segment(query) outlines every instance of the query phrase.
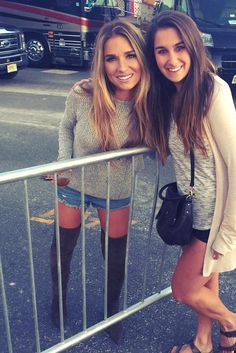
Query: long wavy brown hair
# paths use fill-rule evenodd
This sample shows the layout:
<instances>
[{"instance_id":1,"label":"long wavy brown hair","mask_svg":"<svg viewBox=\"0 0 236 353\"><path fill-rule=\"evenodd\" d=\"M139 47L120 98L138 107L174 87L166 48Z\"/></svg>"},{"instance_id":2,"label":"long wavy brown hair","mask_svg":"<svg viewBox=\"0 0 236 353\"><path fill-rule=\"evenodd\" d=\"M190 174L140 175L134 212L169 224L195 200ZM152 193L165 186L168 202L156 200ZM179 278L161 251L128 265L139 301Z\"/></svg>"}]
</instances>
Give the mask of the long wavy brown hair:
<instances>
[{"instance_id":1,"label":"long wavy brown hair","mask_svg":"<svg viewBox=\"0 0 236 353\"><path fill-rule=\"evenodd\" d=\"M135 146L144 144L146 128L148 121L147 99L150 82L149 72L147 66L145 55L145 44L144 39L139 29L134 25L123 19L117 19L104 25L99 32L96 38L96 44L92 67L92 86L91 84L92 104L90 114L97 134L100 139L102 148L105 151L110 149L110 146L116 144L116 132L114 126L114 121L116 114L116 107L114 95L115 93L115 88L111 83L108 78L105 71L104 50L104 46L108 39L114 36L121 36L127 39L133 48L141 68L141 80L134 89L133 94L131 114L132 116L131 123L129 127L129 135L128 140L123 147Z\"/></svg>"},{"instance_id":2,"label":"long wavy brown hair","mask_svg":"<svg viewBox=\"0 0 236 353\"><path fill-rule=\"evenodd\" d=\"M148 98L149 116L150 119L146 137L147 144L157 149L163 162L166 158L169 151L168 147L169 129L172 115L177 125L178 133L184 144L185 153L187 153L193 144L195 148L199 148L205 156L206 150L204 143L204 137L203 120L209 109L212 98L213 90L213 74L215 71L214 67L208 56L202 40L201 35L194 21L188 16L183 13L176 11L164 11L157 15L151 23L146 36L146 55L151 75L151 87ZM177 102L173 111L173 98L176 92L175 85L165 77L160 71L155 60L154 49L154 38L157 31L166 28L173 28L177 30L191 58L191 64L190 69L177 96Z\"/></svg>"}]
</instances>

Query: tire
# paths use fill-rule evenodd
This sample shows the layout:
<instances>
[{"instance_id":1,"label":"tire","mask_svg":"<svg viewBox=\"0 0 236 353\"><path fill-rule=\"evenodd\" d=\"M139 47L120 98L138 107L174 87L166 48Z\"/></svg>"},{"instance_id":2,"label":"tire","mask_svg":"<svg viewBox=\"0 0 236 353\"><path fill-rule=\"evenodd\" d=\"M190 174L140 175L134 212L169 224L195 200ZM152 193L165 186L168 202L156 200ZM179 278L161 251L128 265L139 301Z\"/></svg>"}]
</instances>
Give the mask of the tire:
<instances>
[{"instance_id":1,"label":"tire","mask_svg":"<svg viewBox=\"0 0 236 353\"><path fill-rule=\"evenodd\" d=\"M0 79L11 79L15 77L18 73L18 71L16 72L8 73L0 74Z\"/></svg>"},{"instance_id":2,"label":"tire","mask_svg":"<svg viewBox=\"0 0 236 353\"><path fill-rule=\"evenodd\" d=\"M43 67L48 66L51 62L51 55L47 41L42 37L36 34L26 36L26 47L29 66L34 67Z\"/></svg>"}]
</instances>

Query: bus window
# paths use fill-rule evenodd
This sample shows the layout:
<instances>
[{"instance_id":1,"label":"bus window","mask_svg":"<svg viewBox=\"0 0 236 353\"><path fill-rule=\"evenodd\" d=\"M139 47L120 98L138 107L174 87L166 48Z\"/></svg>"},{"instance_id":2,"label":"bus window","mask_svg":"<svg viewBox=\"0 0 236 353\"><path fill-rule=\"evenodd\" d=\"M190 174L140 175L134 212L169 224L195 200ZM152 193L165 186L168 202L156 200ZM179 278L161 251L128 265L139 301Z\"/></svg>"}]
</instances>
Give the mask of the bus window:
<instances>
[{"instance_id":1,"label":"bus window","mask_svg":"<svg viewBox=\"0 0 236 353\"><path fill-rule=\"evenodd\" d=\"M234 0L226 0L222 1L216 0L207 0L209 1L202 0L198 0L199 2L199 9L202 14L200 18L200 15L199 17L197 12L195 12L194 5L193 8L194 13L194 17L210 23L211 22L217 25L223 25L227 27L231 27L235 25L236 25L236 1ZM192 0L192 5L195 4L195 0Z\"/></svg>"},{"instance_id":2,"label":"bus window","mask_svg":"<svg viewBox=\"0 0 236 353\"><path fill-rule=\"evenodd\" d=\"M68 13L73 14L75 14L78 9L78 2L75 0L56 0L57 8L57 10Z\"/></svg>"},{"instance_id":3,"label":"bus window","mask_svg":"<svg viewBox=\"0 0 236 353\"><path fill-rule=\"evenodd\" d=\"M176 9L177 10L181 12L183 12L187 14L188 12L189 14L189 10L188 5L186 1L187 0L181 0L183 1L179 1ZM195 1L192 2L195 3Z\"/></svg>"},{"instance_id":4,"label":"bus window","mask_svg":"<svg viewBox=\"0 0 236 353\"><path fill-rule=\"evenodd\" d=\"M174 2L176 1L172 0L156 0L154 6L157 12L169 10L173 10L174 8Z\"/></svg>"}]
</instances>

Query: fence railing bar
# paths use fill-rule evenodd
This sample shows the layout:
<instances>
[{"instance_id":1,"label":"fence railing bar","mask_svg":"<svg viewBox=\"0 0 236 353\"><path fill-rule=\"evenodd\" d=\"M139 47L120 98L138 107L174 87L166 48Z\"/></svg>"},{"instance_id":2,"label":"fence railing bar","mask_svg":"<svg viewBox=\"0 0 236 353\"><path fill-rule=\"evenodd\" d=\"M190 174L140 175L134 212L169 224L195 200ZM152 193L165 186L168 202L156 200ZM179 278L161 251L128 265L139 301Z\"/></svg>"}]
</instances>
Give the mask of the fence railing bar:
<instances>
[{"instance_id":1,"label":"fence railing bar","mask_svg":"<svg viewBox=\"0 0 236 353\"><path fill-rule=\"evenodd\" d=\"M4 317L5 325L7 339L8 351L9 353L13 353L13 352L10 327L8 309L6 295L5 287L4 282L3 268L2 264L1 253L0 256L0 280L2 296L3 309L3 313Z\"/></svg>"},{"instance_id":2,"label":"fence railing bar","mask_svg":"<svg viewBox=\"0 0 236 353\"><path fill-rule=\"evenodd\" d=\"M108 161L107 164L107 178L106 207L106 217L105 236L105 260L104 258L105 264L104 283L104 319L106 319L108 314L107 310L108 294L108 264L109 252L108 248L109 238L109 233L110 213L110 161Z\"/></svg>"},{"instance_id":3,"label":"fence railing bar","mask_svg":"<svg viewBox=\"0 0 236 353\"><path fill-rule=\"evenodd\" d=\"M32 237L31 233L30 216L29 206L28 187L27 180L24 180L24 184L25 206L25 211L26 219L27 233L28 243L29 255L30 271L31 279L32 299L33 309L34 327L35 331L36 345L37 353L41 353L40 344L39 330L38 321L38 315L37 311L36 294L35 280L34 271L33 253L32 244Z\"/></svg>"},{"instance_id":4,"label":"fence railing bar","mask_svg":"<svg viewBox=\"0 0 236 353\"><path fill-rule=\"evenodd\" d=\"M50 174L54 173L68 169L87 165L105 161L109 161L116 158L124 158L129 156L143 154L152 151L151 149L144 147L139 147L135 148L130 148L113 151L99 153L88 156L60 161L55 162L27 168L21 169L0 173L0 184L2 184L17 181L39 176L43 174Z\"/></svg>"},{"instance_id":5,"label":"fence railing bar","mask_svg":"<svg viewBox=\"0 0 236 353\"><path fill-rule=\"evenodd\" d=\"M86 248L85 227L85 203L84 182L84 167L82 167L81 170L81 222L82 242L82 285L83 295L82 293L83 301L83 330L87 330L87 307L86 282Z\"/></svg>"},{"instance_id":6,"label":"fence railing bar","mask_svg":"<svg viewBox=\"0 0 236 353\"><path fill-rule=\"evenodd\" d=\"M152 234L153 225L155 216L157 200L158 196L159 184L160 179L159 166L159 160L156 155L156 175L155 182L154 195L150 219L148 231L148 237L145 254L145 259L149 259L150 250ZM145 264L143 279L142 299L143 301L146 295L147 279L147 274L149 262L150 261L146 261Z\"/></svg>"},{"instance_id":7,"label":"fence railing bar","mask_svg":"<svg viewBox=\"0 0 236 353\"><path fill-rule=\"evenodd\" d=\"M125 266L124 288L124 296L123 309L125 310L127 307L127 301L128 283L128 268L129 250L130 230L131 228L133 213L134 200L135 180L135 167L134 165L135 161L135 157L132 156L131 171L131 192L130 207L128 223L127 243L126 249Z\"/></svg>"},{"instance_id":8,"label":"fence railing bar","mask_svg":"<svg viewBox=\"0 0 236 353\"><path fill-rule=\"evenodd\" d=\"M90 327L85 331L79 333L67 339L63 343L59 343L52 347L42 352L43 353L58 353L63 352L67 349L73 346L78 344L84 340L105 329L121 320L122 320L130 316L148 306L154 303L171 294L171 289L172 288L168 287L158 293L156 293L149 297L145 299L140 303L132 305L125 310L120 312L109 318L103 321L102 321L95 325Z\"/></svg>"},{"instance_id":9,"label":"fence railing bar","mask_svg":"<svg viewBox=\"0 0 236 353\"><path fill-rule=\"evenodd\" d=\"M63 305L62 284L61 263L61 252L60 241L59 222L59 218L58 201L57 197L58 189L57 181L58 177L56 171L54 174L54 187L55 207L55 227L56 247L57 265L58 285L59 306L59 310L60 330L61 342L64 342L65 337L64 336L64 324Z\"/></svg>"},{"instance_id":10,"label":"fence railing bar","mask_svg":"<svg viewBox=\"0 0 236 353\"><path fill-rule=\"evenodd\" d=\"M26 219L29 248L33 309L36 341L37 353L56 353L63 352L68 348L82 341L131 315L166 296L172 293L170 287L161 290L162 284L163 267L166 249L164 247L160 265L160 276L158 292L146 298L147 284L148 260L145 263L143 278L142 298L140 302L127 308L128 265L129 259L129 245L132 222L134 203L134 196L136 187L135 168L135 157L141 154L149 153L150 149L141 147L102 153L81 158L62 161L5 173L0 173L0 185L9 182L24 180L25 188ZM40 342L35 284L30 219L29 202L27 184L27 178L31 178L40 175L54 173L55 219L56 241L59 304L60 326L61 339L59 343L43 351L40 350ZM65 170L72 169L79 166L82 170L81 183L81 221L82 243L82 283L83 315L83 331L69 338L65 339L63 311L63 299L61 265L61 255L59 225L59 216L57 192L58 188L57 178L58 172ZM85 225L85 191L84 187L85 179L84 167L90 164L107 161L107 184L106 207L105 244L104 307L104 320L91 327L87 328L87 309L86 280L87 276L86 271L86 248ZM108 286L109 233L110 203L110 161L117 158L127 158L132 157L131 170L131 192L130 207L128 223L127 242L125 264L124 293L123 309L111 317L108 317L107 308ZM152 231L156 208L159 185L159 163L157 158L157 170L155 184L154 198L151 212L151 218L148 227L148 237L145 248L145 259L149 258L151 243ZM9 329L8 345L9 347L9 353L13 353L10 332L10 327L8 317L7 307L6 305L5 322ZM0 278L2 285L2 293L5 292L3 280L2 265L0 261Z\"/></svg>"}]
</instances>

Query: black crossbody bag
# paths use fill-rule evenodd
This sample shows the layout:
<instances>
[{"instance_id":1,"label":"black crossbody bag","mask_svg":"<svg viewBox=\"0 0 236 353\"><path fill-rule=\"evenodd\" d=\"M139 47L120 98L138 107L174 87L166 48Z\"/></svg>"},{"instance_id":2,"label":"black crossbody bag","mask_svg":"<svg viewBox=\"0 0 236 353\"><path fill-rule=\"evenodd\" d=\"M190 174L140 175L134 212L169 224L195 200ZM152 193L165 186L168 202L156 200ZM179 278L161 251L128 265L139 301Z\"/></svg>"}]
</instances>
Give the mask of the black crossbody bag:
<instances>
[{"instance_id":1,"label":"black crossbody bag","mask_svg":"<svg viewBox=\"0 0 236 353\"><path fill-rule=\"evenodd\" d=\"M192 206L192 202L194 195L194 152L190 148L191 175L190 188L188 194L180 195L178 191L176 182L167 184L160 189L159 194L160 199L163 200L162 204L160 208L156 217L156 229L159 235L166 244L171 245L181 245L181 246L189 244L193 238L192 232L193 218ZM166 191L165 196L163 196L164 191Z\"/></svg>"}]
</instances>

